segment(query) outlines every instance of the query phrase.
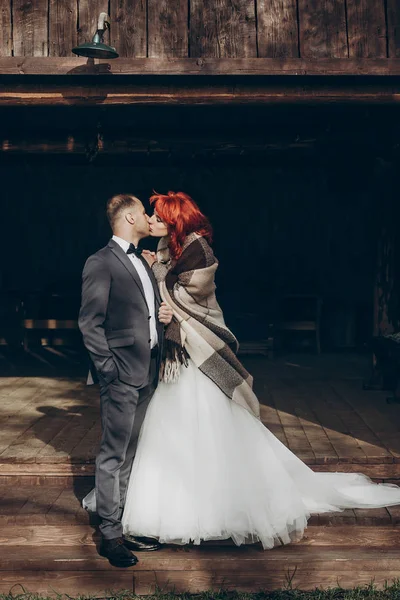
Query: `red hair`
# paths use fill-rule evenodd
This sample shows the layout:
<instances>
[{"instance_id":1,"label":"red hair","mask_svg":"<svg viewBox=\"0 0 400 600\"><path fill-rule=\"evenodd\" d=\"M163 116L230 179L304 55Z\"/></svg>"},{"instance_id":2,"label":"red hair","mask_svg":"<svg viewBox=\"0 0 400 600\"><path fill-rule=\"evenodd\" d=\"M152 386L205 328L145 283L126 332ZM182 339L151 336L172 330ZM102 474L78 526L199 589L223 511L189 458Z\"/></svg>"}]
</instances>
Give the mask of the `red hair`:
<instances>
[{"instance_id":1,"label":"red hair","mask_svg":"<svg viewBox=\"0 0 400 600\"><path fill-rule=\"evenodd\" d=\"M158 215L161 219L168 227L170 238L170 242L169 246L172 258L176 260L181 256L184 241L187 235L194 232L206 238L210 244L212 241L212 228L207 217L203 215L194 200L188 195L182 192L177 192L169 191L167 195L156 194L150 197L150 204L153 205Z\"/></svg>"}]
</instances>

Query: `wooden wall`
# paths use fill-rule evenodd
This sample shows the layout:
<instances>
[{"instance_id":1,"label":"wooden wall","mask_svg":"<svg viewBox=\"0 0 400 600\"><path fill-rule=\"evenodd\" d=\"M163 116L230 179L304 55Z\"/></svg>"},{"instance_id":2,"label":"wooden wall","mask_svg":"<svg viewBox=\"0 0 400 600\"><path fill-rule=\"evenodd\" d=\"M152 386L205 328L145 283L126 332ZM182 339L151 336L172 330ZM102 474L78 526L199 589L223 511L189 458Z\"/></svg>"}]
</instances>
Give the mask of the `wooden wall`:
<instances>
[{"instance_id":1,"label":"wooden wall","mask_svg":"<svg viewBox=\"0 0 400 600\"><path fill-rule=\"evenodd\" d=\"M112 25L107 37L123 57L202 57L235 58L267 57L276 58L400 58L400 0L176 0L172 1L162 0L0 0L0 56L71 56L71 47L92 38L99 13L104 10L111 15Z\"/></svg>"}]
</instances>

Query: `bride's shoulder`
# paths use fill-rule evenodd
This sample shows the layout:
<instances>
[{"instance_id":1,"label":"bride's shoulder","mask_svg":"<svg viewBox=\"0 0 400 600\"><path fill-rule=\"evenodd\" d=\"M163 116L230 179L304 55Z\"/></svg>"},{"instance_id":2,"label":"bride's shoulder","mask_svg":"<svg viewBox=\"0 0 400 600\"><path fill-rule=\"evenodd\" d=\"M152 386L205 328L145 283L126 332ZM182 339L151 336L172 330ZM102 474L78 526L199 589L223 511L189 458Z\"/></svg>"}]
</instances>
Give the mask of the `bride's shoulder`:
<instances>
[{"instance_id":1,"label":"bride's shoulder","mask_svg":"<svg viewBox=\"0 0 400 600\"><path fill-rule=\"evenodd\" d=\"M192 233L188 235L184 243L183 248L182 257L197 257L198 260L201 256L201 266L206 267L211 265L215 263L216 259L213 250L210 245L207 239L203 236L196 233Z\"/></svg>"}]
</instances>

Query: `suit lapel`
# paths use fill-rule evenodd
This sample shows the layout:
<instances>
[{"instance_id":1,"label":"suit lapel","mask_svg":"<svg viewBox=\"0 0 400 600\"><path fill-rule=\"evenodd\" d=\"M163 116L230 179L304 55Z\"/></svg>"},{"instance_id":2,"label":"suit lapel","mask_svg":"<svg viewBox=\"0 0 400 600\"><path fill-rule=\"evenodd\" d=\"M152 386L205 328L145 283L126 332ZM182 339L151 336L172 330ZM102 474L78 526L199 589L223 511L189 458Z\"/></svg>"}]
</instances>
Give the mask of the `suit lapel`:
<instances>
[{"instance_id":1,"label":"suit lapel","mask_svg":"<svg viewBox=\"0 0 400 600\"><path fill-rule=\"evenodd\" d=\"M162 301L160 294L158 285L153 272L147 262L143 257L142 259L141 259L145 267L148 274L153 287L154 293L155 295L156 305L160 305Z\"/></svg>"},{"instance_id":2,"label":"suit lapel","mask_svg":"<svg viewBox=\"0 0 400 600\"><path fill-rule=\"evenodd\" d=\"M147 306L147 303L143 286L140 278L134 266L126 253L122 249L114 240L110 240L108 245L114 254L122 263L128 271L132 277L139 288L139 289Z\"/></svg>"}]
</instances>

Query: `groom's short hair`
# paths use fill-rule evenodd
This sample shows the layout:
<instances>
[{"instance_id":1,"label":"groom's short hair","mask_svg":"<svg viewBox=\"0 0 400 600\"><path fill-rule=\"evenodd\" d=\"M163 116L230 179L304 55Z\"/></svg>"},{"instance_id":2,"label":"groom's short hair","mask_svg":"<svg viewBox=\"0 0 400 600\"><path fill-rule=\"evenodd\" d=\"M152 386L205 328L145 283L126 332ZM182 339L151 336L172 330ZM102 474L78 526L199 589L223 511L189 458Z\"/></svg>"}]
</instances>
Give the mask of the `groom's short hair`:
<instances>
[{"instance_id":1,"label":"groom's short hair","mask_svg":"<svg viewBox=\"0 0 400 600\"><path fill-rule=\"evenodd\" d=\"M139 207L143 204L138 198L130 194L117 194L108 200L107 205L107 217L111 227L113 230L116 220L120 216L121 212L127 208Z\"/></svg>"}]
</instances>

